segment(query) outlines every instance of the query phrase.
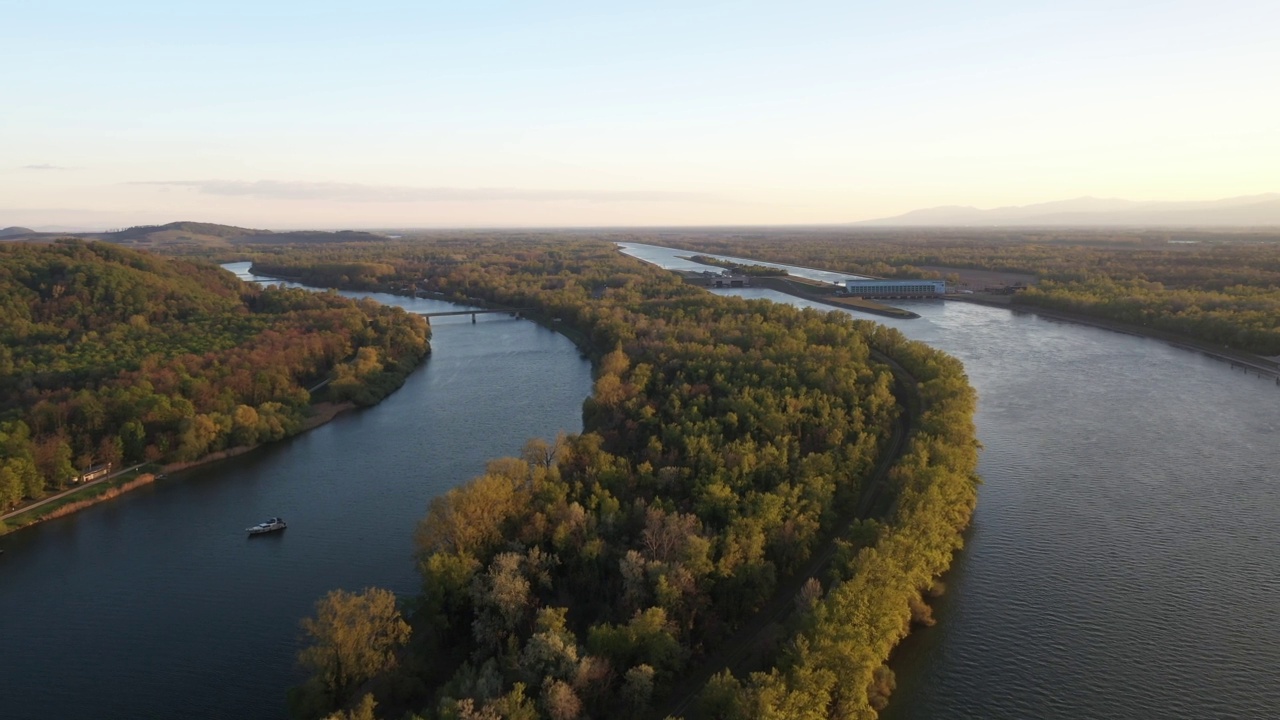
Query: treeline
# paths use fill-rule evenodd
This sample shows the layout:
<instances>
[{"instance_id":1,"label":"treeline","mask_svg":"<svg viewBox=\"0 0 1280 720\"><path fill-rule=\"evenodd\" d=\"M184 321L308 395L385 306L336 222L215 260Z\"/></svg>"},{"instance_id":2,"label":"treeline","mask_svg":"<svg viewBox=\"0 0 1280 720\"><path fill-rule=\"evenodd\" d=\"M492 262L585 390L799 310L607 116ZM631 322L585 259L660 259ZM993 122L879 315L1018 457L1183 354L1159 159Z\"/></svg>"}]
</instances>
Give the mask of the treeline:
<instances>
[{"instance_id":1,"label":"treeline","mask_svg":"<svg viewBox=\"0 0 1280 720\"><path fill-rule=\"evenodd\" d=\"M753 264L744 264L704 255L694 255L688 259L701 264L722 267L744 275L755 277L780 277L789 275L786 269Z\"/></svg>"},{"instance_id":2,"label":"treeline","mask_svg":"<svg viewBox=\"0 0 1280 720\"><path fill-rule=\"evenodd\" d=\"M412 636L401 653L345 658L325 626L308 621L316 652L306 655L314 678L292 694L294 711L307 718L347 706L351 714L412 710L427 718L644 718L658 710L676 681L734 634L821 550L839 542L848 559L807 596L809 603L863 603L868 612L821 615L809 604L802 633L818 633L822 622L842 622L841 632L875 639L836 681L861 684L859 711L871 712L879 695L866 677L883 684L886 652L901 636L879 630L924 613L922 595L947 565L972 508L975 482L971 394L959 363L880 326L842 314L715 296L685 285L672 275L622 255L606 242L478 239L358 247L316 258L312 252L282 251L270 260L281 275L302 276L346 263L391 264L396 270L370 281L539 310L582 333L600 350L595 388L584 408L584 434L528 444L522 457L493 461L484 475L434 500L416 536L424 594L411 604ZM928 408L907 457L889 477L890 515L850 523L903 408L889 367L873 358L873 348L895 359L917 378ZM770 693L753 678L743 685L721 680L706 706L719 716L768 717ZM332 625L362 627L371 646L399 636L395 620L373 621L360 609L336 618L328 599L318 614ZM825 708L829 685L794 683L785 689L793 701ZM791 678L801 663L788 658L778 677ZM334 666L361 668L339 679ZM863 595L893 590L885 599Z\"/></svg>"},{"instance_id":3,"label":"treeline","mask_svg":"<svg viewBox=\"0 0 1280 720\"><path fill-rule=\"evenodd\" d=\"M333 377L329 398L372 404L399 385L428 351L428 329L423 319L370 301L357 302L332 294L249 285L214 266L160 257L107 244L63 241L46 245L5 244L0 251L0 385L0 509L62 489L85 468L105 463L191 461L223 449L280 439L299 430L309 413L308 385Z\"/></svg>"},{"instance_id":4,"label":"treeline","mask_svg":"<svg viewBox=\"0 0 1280 720\"><path fill-rule=\"evenodd\" d=\"M729 232L648 239L695 251L748 256L774 262L798 264L842 272L888 277L942 277L947 267L1034 274L1040 283L1015 297L1014 302L1068 311L1157 328L1236 349L1267 355L1280 354L1280 234L1197 231L1060 231L914 231L737 234Z\"/></svg>"}]
</instances>

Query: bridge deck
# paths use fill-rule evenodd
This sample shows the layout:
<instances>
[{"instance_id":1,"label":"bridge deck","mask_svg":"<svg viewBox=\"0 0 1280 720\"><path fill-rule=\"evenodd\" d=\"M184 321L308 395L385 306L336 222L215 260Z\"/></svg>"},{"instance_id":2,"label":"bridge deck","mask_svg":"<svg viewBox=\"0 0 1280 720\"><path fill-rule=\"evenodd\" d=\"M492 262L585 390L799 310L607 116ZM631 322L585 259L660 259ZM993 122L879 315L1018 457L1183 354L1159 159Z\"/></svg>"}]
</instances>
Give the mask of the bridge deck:
<instances>
[{"instance_id":1,"label":"bridge deck","mask_svg":"<svg viewBox=\"0 0 1280 720\"><path fill-rule=\"evenodd\" d=\"M506 308L504 309L487 309L467 310L453 311L435 312L415 313L426 317L436 317L503 313L512 314L524 312L528 311L528 308Z\"/></svg>"}]
</instances>

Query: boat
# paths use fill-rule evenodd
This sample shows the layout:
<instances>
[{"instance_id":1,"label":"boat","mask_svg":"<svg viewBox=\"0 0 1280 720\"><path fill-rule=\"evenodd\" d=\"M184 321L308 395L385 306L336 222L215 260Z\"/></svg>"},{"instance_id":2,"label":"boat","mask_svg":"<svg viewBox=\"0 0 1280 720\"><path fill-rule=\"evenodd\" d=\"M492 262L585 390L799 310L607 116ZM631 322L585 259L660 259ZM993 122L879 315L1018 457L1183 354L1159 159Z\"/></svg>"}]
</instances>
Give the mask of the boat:
<instances>
[{"instance_id":1,"label":"boat","mask_svg":"<svg viewBox=\"0 0 1280 720\"><path fill-rule=\"evenodd\" d=\"M284 530L287 526L283 518L277 517L272 517L266 521L252 527L247 528L248 535L253 535L264 534Z\"/></svg>"}]
</instances>

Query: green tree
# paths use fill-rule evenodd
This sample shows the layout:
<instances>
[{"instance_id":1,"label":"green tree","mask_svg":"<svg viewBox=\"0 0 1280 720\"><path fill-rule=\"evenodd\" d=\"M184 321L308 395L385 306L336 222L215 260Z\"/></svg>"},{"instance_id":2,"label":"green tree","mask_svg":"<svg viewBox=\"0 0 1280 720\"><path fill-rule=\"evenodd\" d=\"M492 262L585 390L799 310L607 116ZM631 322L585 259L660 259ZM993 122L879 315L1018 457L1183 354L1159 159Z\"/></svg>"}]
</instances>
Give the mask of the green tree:
<instances>
[{"instance_id":1,"label":"green tree","mask_svg":"<svg viewBox=\"0 0 1280 720\"><path fill-rule=\"evenodd\" d=\"M73 455L72 449L66 440L60 437L52 437L37 443L35 455L37 465L47 484L57 489L65 488L73 477L79 475L72 461Z\"/></svg>"},{"instance_id":2,"label":"green tree","mask_svg":"<svg viewBox=\"0 0 1280 720\"><path fill-rule=\"evenodd\" d=\"M34 499L42 497L46 490L46 483L44 477L30 458L21 457L11 459L8 465L22 482L23 492L26 497Z\"/></svg>"},{"instance_id":3,"label":"green tree","mask_svg":"<svg viewBox=\"0 0 1280 720\"><path fill-rule=\"evenodd\" d=\"M375 711L377 704L373 695L367 692L356 705L350 709L346 711L337 712L327 716L325 720L376 720Z\"/></svg>"},{"instance_id":4,"label":"green tree","mask_svg":"<svg viewBox=\"0 0 1280 720\"><path fill-rule=\"evenodd\" d=\"M23 480L9 463L5 463L0 466L0 510L11 508L20 502L25 492Z\"/></svg>"},{"instance_id":5,"label":"green tree","mask_svg":"<svg viewBox=\"0 0 1280 720\"><path fill-rule=\"evenodd\" d=\"M312 674L312 680L322 691L330 709L345 703L353 690L371 678L396 666L398 652L409 639L410 627L402 618L393 592L378 588L368 588L358 594L336 589L316 603L315 616L302 620L302 626L311 644L299 653L299 663Z\"/></svg>"}]
</instances>

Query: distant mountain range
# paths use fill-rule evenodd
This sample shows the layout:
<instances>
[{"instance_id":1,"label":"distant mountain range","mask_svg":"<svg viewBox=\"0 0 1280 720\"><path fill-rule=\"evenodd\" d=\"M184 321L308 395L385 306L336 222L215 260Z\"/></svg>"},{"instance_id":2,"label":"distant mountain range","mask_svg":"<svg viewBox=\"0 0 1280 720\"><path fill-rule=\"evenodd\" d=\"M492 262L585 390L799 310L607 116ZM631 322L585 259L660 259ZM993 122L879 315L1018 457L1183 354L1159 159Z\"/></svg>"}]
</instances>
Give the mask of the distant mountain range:
<instances>
[{"instance_id":1,"label":"distant mountain range","mask_svg":"<svg viewBox=\"0 0 1280 720\"><path fill-rule=\"evenodd\" d=\"M1239 227L1280 225L1280 192L1210 201L1182 202L1141 202L1118 199L1083 197L1074 199L1021 206L1013 206L985 209L963 206L945 206L917 210L893 217L857 222L852 225L913 227L934 226L968 227L993 226L1170 226L1188 227L1199 226Z\"/></svg>"},{"instance_id":2,"label":"distant mountain range","mask_svg":"<svg viewBox=\"0 0 1280 720\"><path fill-rule=\"evenodd\" d=\"M306 243L357 242L384 240L386 236L360 231L298 231L276 232L209 223L189 222L175 222L162 225L137 226L118 231L100 232L42 232L20 227L11 227L0 230L0 238L7 240L49 241L63 237L75 237L92 240L98 240L144 248L168 247L223 248L246 244L283 244Z\"/></svg>"}]
</instances>

